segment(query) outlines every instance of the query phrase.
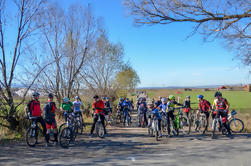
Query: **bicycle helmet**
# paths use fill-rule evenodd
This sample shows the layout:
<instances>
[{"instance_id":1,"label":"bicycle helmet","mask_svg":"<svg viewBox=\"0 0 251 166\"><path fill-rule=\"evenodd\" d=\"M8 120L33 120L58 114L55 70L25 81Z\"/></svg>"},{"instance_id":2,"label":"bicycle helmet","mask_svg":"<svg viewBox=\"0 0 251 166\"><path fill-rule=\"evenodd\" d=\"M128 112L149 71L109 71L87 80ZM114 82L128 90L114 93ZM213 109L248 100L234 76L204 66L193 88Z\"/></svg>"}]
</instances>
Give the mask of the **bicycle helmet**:
<instances>
[{"instance_id":1,"label":"bicycle helmet","mask_svg":"<svg viewBox=\"0 0 251 166\"><path fill-rule=\"evenodd\" d=\"M35 97L37 97L41 95L37 92L35 92L31 95Z\"/></svg>"},{"instance_id":2,"label":"bicycle helmet","mask_svg":"<svg viewBox=\"0 0 251 166\"><path fill-rule=\"evenodd\" d=\"M198 95L197 98L202 99L205 97L202 95Z\"/></svg>"},{"instance_id":3,"label":"bicycle helmet","mask_svg":"<svg viewBox=\"0 0 251 166\"><path fill-rule=\"evenodd\" d=\"M49 98L53 98L54 96L54 94L53 93L49 93L48 96Z\"/></svg>"},{"instance_id":4,"label":"bicycle helmet","mask_svg":"<svg viewBox=\"0 0 251 166\"><path fill-rule=\"evenodd\" d=\"M161 100L161 101L166 103L167 101L167 100L164 96Z\"/></svg>"},{"instance_id":5,"label":"bicycle helmet","mask_svg":"<svg viewBox=\"0 0 251 166\"><path fill-rule=\"evenodd\" d=\"M75 96L75 99L80 99L79 96Z\"/></svg>"},{"instance_id":6,"label":"bicycle helmet","mask_svg":"<svg viewBox=\"0 0 251 166\"><path fill-rule=\"evenodd\" d=\"M100 97L97 95L96 95L92 98L97 99Z\"/></svg>"},{"instance_id":7,"label":"bicycle helmet","mask_svg":"<svg viewBox=\"0 0 251 166\"><path fill-rule=\"evenodd\" d=\"M185 97L190 99L190 96L187 96Z\"/></svg>"},{"instance_id":8,"label":"bicycle helmet","mask_svg":"<svg viewBox=\"0 0 251 166\"><path fill-rule=\"evenodd\" d=\"M65 103L70 101L68 97L64 97L63 100Z\"/></svg>"},{"instance_id":9,"label":"bicycle helmet","mask_svg":"<svg viewBox=\"0 0 251 166\"><path fill-rule=\"evenodd\" d=\"M168 99L169 98L171 100L175 100L175 96L173 95L169 95Z\"/></svg>"}]
</instances>

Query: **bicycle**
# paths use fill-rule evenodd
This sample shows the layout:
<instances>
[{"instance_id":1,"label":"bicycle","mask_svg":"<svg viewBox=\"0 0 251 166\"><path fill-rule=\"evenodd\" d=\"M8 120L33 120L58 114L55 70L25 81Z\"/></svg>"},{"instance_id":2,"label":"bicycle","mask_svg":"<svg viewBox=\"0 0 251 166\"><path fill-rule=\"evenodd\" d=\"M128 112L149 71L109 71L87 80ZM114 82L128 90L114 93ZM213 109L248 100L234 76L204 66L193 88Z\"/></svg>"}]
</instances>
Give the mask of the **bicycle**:
<instances>
[{"instance_id":1,"label":"bicycle","mask_svg":"<svg viewBox=\"0 0 251 166\"><path fill-rule=\"evenodd\" d=\"M77 130L77 134L81 135L82 133L83 135L84 127L81 114L82 114L81 110L80 112L74 112L74 117L73 115L74 121L75 124L76 122Z\"/></svg>"},{"instance_id":2,"label":"bicycle","mask_svg":"<svg viewBox=\"0 0 251 166\"><path fill-rule=\"evenodd\" d=\"M76 123L74 123L74 121L68 116L67 115L67 120L65 125L66 127L62 129L62 130L59 135L59 142L61 146L61 147L66 148L68 148L70 143L74 142L76 138L78 131L78 127Z\"/></svg>"},{"instance_id":3,"label":"bicycle","mask_svg":"<svg viewBox=\"0 0 251 166\"><path fill-rule=\"evenodd\" d=\"M38 125L38 122L36 120L41 117L34 117L30 116L26 118L32 121L31 125L26 131L26 142L28 146L33 147L34 147L45 138L45 134L44 136L41 125ZM55 140L51 140L49 141L55 142Z\"/></svg>"},{"instance_id":4,"label":"bicycle","mask_svg":"<svg viewBox=\"0 0 251 166\"><path fill-rule=\"evenodd\" d=\"M216 134L216 130L218 127L218 130L222 132L223 135L226 135L227 134L227 130L223 125L223 123L221 115L219 117L219 111L218 109L215 117L213 120L212 125L212 131L213 129L212 135L212 139L214 139Z\"/></svg>"},{"instance_id":5,"label":"bicycle","mask_svg":"<svg viewBox=\"0 0 251 166\"><path fill-rule=\"evenodd\" d=\"M182 111L180 110L184 108L183 107L179 107L174 109L178 110L178 119L176 116L177 121L176 122L176 126L178 127L178 131L180 128L181 132L182 130L184 134L189 134L191 130L191 122L189 118L190 117L182 116L184 115Z\"/></svg>"},{"instance_id":6,"label":"bicycle","mask_svg":"<svg viewBox=\"0 0 251 166\"><path fill-rule=\"evenodd\" d=\"M206 114L203 112L202 111L199 115L199 119L198 116L198 114L196 114L195 129L195 131L198 131L200 133L205 134L206 131L208 126L208 121L206 117Z\"/></svg>"},{"instance_id":7,"label":"bicycle","mask_svg":"<svg viewBox=\"0 0 251 166\"><path fill-rule=\"evenodd\" d=\"M160 131L159 128L159 121L154 115L152 120L149 121L151 121L151 125L149 125L148 130L149 137L150 135L152 137L154 133L154 135L157 142L158 140Z\"/></svg>"},{"instance_id":8,"label":"bicycle","mask_svg":"<svg viewBox=\"0 0 251 166\"><path fill-rule=\"evenodd\" d=\"M95 125L97 127L95 127L96 129L96 133L98 137L103 138L105 137L105 130L101 120L100 114L101 115L100 113L97 114L98 118L98 119Z\"/></svg>"},{"instance_id":9,"label":"bicycle","mask_svg":"<svg viewBox=\"0 0 251 166\"><path fill-rule=\"evenodd\" d=\"M244 129L244 122L241 120L237 118L235 118L235 115L238 113L234 110L233 109L229 115L228 113L228 118L230 130L235 133L241 133Z\"/></svg>"}]
</instances>

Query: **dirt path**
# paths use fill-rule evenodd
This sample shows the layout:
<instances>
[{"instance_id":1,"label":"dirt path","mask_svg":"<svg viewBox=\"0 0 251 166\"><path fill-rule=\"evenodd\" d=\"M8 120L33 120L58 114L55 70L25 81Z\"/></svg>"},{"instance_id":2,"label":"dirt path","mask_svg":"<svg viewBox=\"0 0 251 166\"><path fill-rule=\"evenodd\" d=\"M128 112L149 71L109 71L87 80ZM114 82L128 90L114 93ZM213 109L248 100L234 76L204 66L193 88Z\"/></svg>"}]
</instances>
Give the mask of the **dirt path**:
<instances>
[{"instance_id":1,"label":"dirt path","mask_svg":"<svg viewBox=\"0 0 251 166\"><path fill-rule=\"evenodd\" d=\"M77 138L75 145L74 145L68 149L63 149L60 147L52 147L46 148L42 145L35 148L28 148L25 143L2 145L0 147L0 165L66 165L64 166L71 165L75 166L78 165L166 165L170 166L189 165L197 166L202 165L214 165L221 166L225 165L236 166L250 166L251 162L251 134L236 135L233 140L226 137L219 137L215 140L212 140L208 135L202 136L197 134L186 136L182 136L175 138L163 138L157 142L154 139L147 136L147 129L139 128L128 128L108 127L109 136L103 139L97 138L89 138L87 134Z\"/></svg>"}]
</instances>

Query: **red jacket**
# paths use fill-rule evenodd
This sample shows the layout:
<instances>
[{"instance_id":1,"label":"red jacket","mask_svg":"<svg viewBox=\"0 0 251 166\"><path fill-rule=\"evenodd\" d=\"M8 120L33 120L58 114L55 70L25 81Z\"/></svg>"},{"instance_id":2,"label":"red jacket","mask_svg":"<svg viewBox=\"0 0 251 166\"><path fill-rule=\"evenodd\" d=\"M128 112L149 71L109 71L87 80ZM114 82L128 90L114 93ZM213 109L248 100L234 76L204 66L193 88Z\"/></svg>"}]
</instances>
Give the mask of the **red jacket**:
<instances>
[{"instance_id":1,"label":"red jacket","mask_svg":"<svg viewBox=\"0 0 251 166\"><path fill-rule=\"evenodd\" d=\"M92 108L94 108L95 110L95 114L102 113L103 115L103 110L101 110L105 108L104 104L105 103L101 100L97 101L98 102L94 101ZM97 108L102 108L100 109L96 109Z\"/></svg>"},{"instance_id":2,"label":"red jacket","mask_svg":"<svg viewBox=\"0 0 251 166\"><path fill-rule=\"evenodd\" d=\"M30 111L32 116L37 117L41 116L41 113L40 102L36 100L33 100L28 103L28 108Z\"/></svg>"},{"instance_id":3,"label":"red jacket","mask_svg":"<svg viewBox=\"0 0 251 166\"><path fill-rule=\"evenodd\" d=\"M209 111L211 106L209 102L207 100L203 99L199 102L199 109L202 111L208 112Z\"/></svg>"}]
</instances>

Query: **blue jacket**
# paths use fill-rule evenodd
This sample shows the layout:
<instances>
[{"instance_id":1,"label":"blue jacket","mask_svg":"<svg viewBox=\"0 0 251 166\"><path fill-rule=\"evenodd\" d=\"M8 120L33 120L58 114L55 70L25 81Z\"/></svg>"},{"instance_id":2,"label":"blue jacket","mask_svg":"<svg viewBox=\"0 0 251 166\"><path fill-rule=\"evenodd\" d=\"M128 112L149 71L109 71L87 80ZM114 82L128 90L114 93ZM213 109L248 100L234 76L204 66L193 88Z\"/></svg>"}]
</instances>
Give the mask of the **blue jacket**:
<instances>
[{"instance_id":1,"label":"blue jacket","mask_svg":"<svg viewBox=\"0 0 251 166\"><path fill-rule=\"evenodd\" d=\"M152 111L152 114L159 119L161 119L161 115L158 109L156 108L155 107Z\"/></svg>"},{"instance_id":2,"label":"blue jacket","mask_svg":"<svg viewBox=\"0 0 251 166\"><path fill-rule=\"evenodd\" d=\"M124 101L123 103L123 107L129 106L128 107L130 110L131 108L131 104L128 100L128 102Z\"/></svg>"}]
</instances>

